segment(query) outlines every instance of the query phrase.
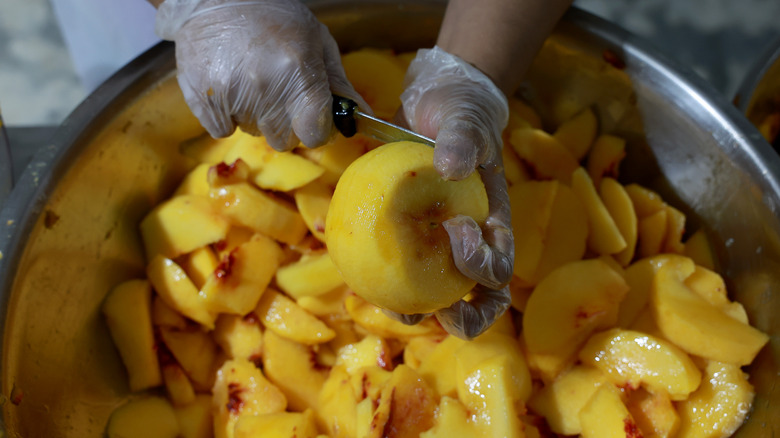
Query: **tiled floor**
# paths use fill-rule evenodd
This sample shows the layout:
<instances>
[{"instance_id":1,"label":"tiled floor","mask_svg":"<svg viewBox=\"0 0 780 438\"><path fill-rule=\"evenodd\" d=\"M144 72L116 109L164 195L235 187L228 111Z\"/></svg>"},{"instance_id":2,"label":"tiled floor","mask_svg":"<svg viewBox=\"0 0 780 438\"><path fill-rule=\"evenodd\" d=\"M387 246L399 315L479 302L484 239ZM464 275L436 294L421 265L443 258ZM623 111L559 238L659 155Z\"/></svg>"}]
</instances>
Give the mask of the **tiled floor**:
<instances>
[{"instance_id":1,"label":"tiled floor","mask_svg":"<svg viewBox=\"0 0 780 438\"><path fill-rule=\"evenodd\" d=\"M0 4L0 108L7 125L58 125L95 85L155 41L151 30L153 9L143 0L4 0ZM575 5L608 19L647 39L668 56L692 68L728 97L734 93L748 67L765 45L780 34L780 1L770 0L576 0ZM60 26L58 18L69 24L75 16L81 22L76 26Z\"/></svg>"}]
</instances>

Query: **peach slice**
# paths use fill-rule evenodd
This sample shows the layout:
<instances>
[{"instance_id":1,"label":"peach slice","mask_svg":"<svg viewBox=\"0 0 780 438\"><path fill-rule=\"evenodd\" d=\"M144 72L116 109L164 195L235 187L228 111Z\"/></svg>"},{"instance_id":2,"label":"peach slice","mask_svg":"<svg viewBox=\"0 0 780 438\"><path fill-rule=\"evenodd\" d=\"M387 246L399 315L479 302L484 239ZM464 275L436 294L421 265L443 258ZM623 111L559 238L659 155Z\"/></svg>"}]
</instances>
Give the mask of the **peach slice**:
<instances>
[{"instance_id":1,"label":"peach slice","mask_svg":"<svg viewBox=\"0 0 780 438\"><path fill-rule=\"evenodd\" d=\"M586 341L594 330L608 328L616 322L618 306L628 290L628 286L623 278L604 261L597 259L588 259L567 264L552 272L539 283L528 300L523 320L523 336L530 352L551 353L573 350Z\"/></svg>"},{"instance_id":2,"label":"peach slice","mask_svg":"<svg viewBox=\"0 0 780 438\"><path fill-rule=\"evenodd\" d=\"M151 396L142 398L131 400L115 409L109 418L106 433L107 438L176 438L180 436L180 428L173 407L166 399L156 396Z\"/></svg>"},{"instance_id":3,"label":"peach slice","mask_svg":"<svg viewBox=\"0 0 780 438\"><path fill-rule=\"evenodd\" d=\"M281 258L281 248L275 241L263 235L258 233L224 257L218 267L209 277L200 292L214 313L228 313L240 315L245 315L255 308L261 296L271 281L278 266Z\"/></svg>"},{"instance_id":4,"label":"peach slice","mask_svg":"<svg viewBox=\"0 0 780 438\"><path fill-rule=\"evenodd\" d=\"M265 374L284 394L291 410L303 411L304 409L317 407L319 394L329 374L329 368L318 363L311 347L290 340L282 337L270 330L266 330L263 339L264 346L263 359L263 366Z\"/></svg>"},{"instance_id":5,"label":"peach slice","mask_svg":"<svg viewBox=\"0 0 780 438\"><path fill-rule=\"evenodd\" d=\"M207 197L195 195L182 195L170 199L158 205L141 220L140 229L148 260L159 254L170 258L174 258L203 246L216 242L223 239L228 230L229 224L213 206Z\"/></svg>"},{"instance_id":6,"label":"peach slice","mask_svg":"<svg viewBox=\"0 0 780 438\"><path fill-rule=\"evenodd\" d=\"M185 406L174 406L174 410L181 429L181 438L211 438L213 435L213 420L211 411L212 399L211 394L197 394L193 402Z\"/></svg>"},{"instance_id":7,"label":"peach slice","mask_svg":"<svg viewBox=\"0 0 780 438\"><path fill-rule=\"evenodd\" d=\"M344 282L327 251L303 255L299 260L281 267L276 271L276 282L280 289L296 300L306 296L318 296L342 286Z\"/></svg>"},{"instance_id":8,"label":"peach slice","mask_svg":"<svg viewBox=\"0 0 780 438\"><path fill-rule=\"evenodd\" d=\"M211 387L213 381L218 349L217 345L209 334L197 328L183 330L161 327L160 334L162 341L190 379L196 390L203 390Z\"/></svg>"},{"instance_id":9,"label":"peach slice","mask_svg":"<svg viewBox=\"0 0 780 438\"><path fill-rule=\"evenodd\" d=\"M625 267L630 263L634 256L638 237L638 220L630 198L622 185L612 178L602 178L599 190L599 194L605 207L615 223L621 235L626 243L626 247L613 255L620 265Z\"/></svg>"},{"instance_id":10,"label":"peach slice","mask_svg":"<svg viewBox=\"0 0 780 438\"><path fill-rule=\"evenodd\" d=\"M622 138L611 135L601 135L596 139L588 156L587 165L587 171L596 186L600 186L602 178L606 177L617 178L619 171L619 165L626 154L625 147L626 141Z\"/></svg>"},{"instance_id":11,"label":"peach slice","mask_svg":"<svg viewBox=\"0 0 780 438\"><path fill-rule=\"evenodd\" d=\"M624 437L628 438L643 437L642 433L639 429L637 424L621 399L620 391L612 385L606 384L600 386L592 397L579 412L579 418L582 429L580 436L586 438Z\"/></svg>"},{"instance_id":12,"label":"peach slice","mask_svg":"<svg viewBox=\"0 0 780 438\"><path fill-rule=\"evenodd\" d=\"M441 398L440 404L435 419L435 423L432 428L420 434L420 438L448 438L460 436L478 436L474 426L474 423L470 421L470 415L466 408L457 398L447 397L446 396Z\"/></svg>"},{"instance_id":13,"label":"peach slice","mask_svg":"<svg viewBox=\"0 0 780 438\"><path fill-rule=\"evenodd\" d=\"M416 372L402 363L394 369L389 379L382 390L378 405L373 416L368 437L377 438L390 436L401 438L411 438L418 437L420 433L433 427L435 410L438 405L438 396Z\"/></svg>"},{"instance_id":14,"label":"peach slice","mask_svg":"<svg viewBox=\"0 0 780 438\"><path fill-rule=\"evenodd\" d=\"M129 280L114 287L108 295L102 305L102 310L112 338L119 352L128 374L129 386L132 391L138 391L160 385L162 381L155 345L152 323L152 291L150 283L145 280Z\"/></svg>"},{"instance_id":15,"label":"peach slice","mask_svg":"<svg viewBox=\"0 0 780 438\"><path fill-rule=\"evenodd\" d=\"M529 401L528 405L533 411L544 416L552 431L564 435L578 435L582 430L578 415L580 411L595 393L602 384L607 383L606 376L599 370L590 366L576 365L558 377L550 384L537 391Z\"/></svg>"},{"instance_id":16,"label":"peach slice","mask_svg":"<svg viewBox=\"0 0 780 438\"><path fill-rule=\"evenodd\" d=\"M209 310L207 301L201 294L182 268L172 260L159 255L151 260L146 269L147 276L158 296L169 306L185 316L209 328L213 328L216 315Z\"/></svg>"},{"instance_id":17,"label":"peach slice","mask_svg":"<svg viewBox=\"0 0 780 438\"><path fill-rule=\"evenodd\" d=\"M706 233L703 229L699 229L690 236L684 244L683 253L694 260L696 264L711 270L716 270L715 256Z\"/></svg>"},{"instance_id":18,"label":"peach slice","mask_svg":"<svg viewBox=\"0 0 780 438\"><path fill-rule=\"evenodd\" d=\"M749 382L746 375L738 365L712 361L708 361L704 368L704 376L701 387L687 399L677 404L677 409L681 418L681 426L677 436L684 437L707 436L715 436L724 437L731 436L742 424L747 416L755 394L753 386Z\"/></svg>"},{"instance_id":19,"label":"peach slice","mask_svg":"<svg viewBox=\"0 0 780 438\"><path fill-rule=\"evenodd\" d=\"M632 415L640 429L644 432L646 436L667 437L676 437L681 423L680 417L670 396L662 391L654 392L650 392L643 389L633 391L629 391L626 402L626 406Z\"/></svg>"},{"instance_id":20,"label":"peach slice","mask_svg":"<svg viewBox=\"0 0 780 438\"><path fill-rule=\"evenodd\" d=\"M668 266L663 266L657 272L652 286L651 304L656 323L665 337L689 353L713 360L740 365L748 365L769 340L767 335L753 327L730 316L688 288L684 283L684 278L675 270Z\"/></svg>"},{"instance_id":21,"label":"peach slice","mask_svg":"<svg viewBox=\"0 0 780 438\"><path fill-rule=\"evenodd\" d=\"M303 438L314 438L318 436L316 424L314 420L314 416L312 410L307 410L303 412L286 412L272 413L253 416L243 416L239 418L235 425L234 438L256 438L261 436L271 438L284 438L288 437Z\"/></svg>"},{"instance_id":22,"label":"peach slice","mask_svg":"<svg viewBox=\"0 0 780 438\"><path fill-rule=\"evenodd\" d=\"M572 172L579 167L579 163L569 150L565 147L554 137L540 129L524 128L513 130L510 137L510 144L519 157L527 163L532 170L532 174L539 179L555 179L565 183L569 183Z\"/></svg>"},{"instance_id":23,"label":"peach slice","mask_svg":"<svg viewBox=\"0 0 780 438\"><path fill-rule=\"evenodd\" d=\"M583 202L588 216L589 233L587 242L590 250L600 255L615 254L625 249L627 244L614 220L598 194L594 183L583 167L579 167L571 176L571 185L573 190Z\"/></svg>"},{"instance_id":24,"label":"peach slice","mask_svg":"<svg viewBox=\"0 0 780 438\"><path fill-rule=\"evenodd\" d=\"M407 325L389 317L378 307L368 302L356 295L352 294L347 296L344 303L348 314L353 320L355 324L369 333L375 334L384 338L392 338L396 339L407 340L415 336L426 335L443 332L440 326L431 319L427 319L420 323L415 325Z\"/></svg>"},{"instance_id":25,"label":"peach slice","mask_svg":"<svg viewBox=\"0 0 780 438\"><path fill-rule=\"evenodd\" d=\"M244 316L225 314L220 315L216 321L215 328L212 334L214 339L228 357L232 359L248 359L253 361L257 360L261 357L263 341L263 331L258 317L253 311Z\"/></svg>"},{"instance_id":26,"label":"peach slice","mask_svg":"<svg viewBox=\"0 0 780 438\"><path fill-rule=\"evenodd\" d=\"M441 178L433 166L433 149L420 143L398 142L384 145L367 153L354 162L343 174L334 193L326 222L326 239L331 258L352 290L373 304L400 313L411 314L431 312L449 306L467 294L477 284L458 270L453 260L449 237L441 222L460 214L472 217L479 224L484 222L488 214L487 195L479 175L475 173L461 181L448 181Z\"/></svg>"},{"instance_id":27,"label":"peach slice","mask_svg":"<svg viewBox=\"0 0 780 438\"><path fill-rule=\"evenodd\" d=\"M400 96L403 89L404 71L391 53L386 51L370 48L365 48L358 50L352 51L342 56L342 63L347 77L357 91L366 101L377 116L388 120L393 117L400 104Z\"/></svg>"},{"instance_id":28,"label":"peach slice","mask_svg":"<svg viewBox=\"0 0 780 438\"><path fill-rule=\"evenodd\" d=\"M458 387L459 398L471 414L476 430L480 432L479 436L490 436L510 438L524 438L523 428L519 415L524 406L513 382L512 368L507 355L497 355L483 361L460 381Z\"/></svg>"},{"instance_id":29,"label":"peach slice","mask_svg":"<svg viewBox=\"0 0 780 438\"><path fill-rule=\"evenodd\" d=\"M559 142L567 148L575 159L579 161L585 157L592 145L598 130L598 121L594 113L590 108L586 108L575 116L559 125L553 135Z\"/></svg>"},{"instance_id":30,"label":"peach slice","mask_svg":"<svg viewBox=\"0 0 780 438\"><path fill-rule=\"evenodd\" d=\"M281 336L296 342L307 345L314 345L327 342L335 337L335 332L319 319L302 308L287 296L269 287L263 294L254 311L267 329Z\"/></svg>"},{"instance_id":31,"label":"peach slice","mask_svg":"<svg viewBox=\"0 0 780 438\"><path fill-rule=\"evenodd\" d=\"M215 438L233 438L236 424L240 418L272 413L284 412L287 407L287 401L284 394L264 376L263 372L253 363L244 359L233 359L225 362L217 372L212 391L213 396L214 434Z\"/></svg>"},{"instance_id":32,"label":"peach slice","mask_svg":"<svg viewBox=\"0 0 780 438\"><path fill-rule=\"evenodd\" d=\"M653 280L660 266L669 265L679 272L682 277L686 278L694 272L695 266L692 260L686 257L673 254L662 254L637 260L625 269L625 278L629 286L629 291L620 305L618 317L618 326L626 328L631 326L645 309L650 298Z\"/></svg>"},{"instance_id":33,"label":"peach slice","mask_svg":"<svg viewBox=\"0 0 780 438\"><path fill-rule=\"evenodd\" d=\"M227 218L235 225L247 227L284 243L291 244L298 243L307 233L306 225L300 215L290 203L269 194L247 182L243 182L210 189L210 196L214 204L223 216Z\"/></svg>"},{"instance_id":34,"label":"peach slice","mask_svg":"<svg viewBox=\"0 0 780 438\"><path fill-rule=\"evenodd\" d=\"M700 385L701 373L689 356L677 347L669 342L653 336L629 330L612 329L593 335L579 352L579 359L585 364L601 370L613 384L620 387L637 388L641 385L651 391L668 393L673 400L683 400Z\"/></svg>"},{"instance_id":35,"label":"peach slice","mask_svg":"<svg viewBox=\"0 0 780 438\"><path fill-rule=\"evenodd\" d=\"M208 197L210 188L208 181L208 173L211 165L204 163L198 165L185 176L174 193L174 197L182 195L195 195Z\"/></svg>"},{"instance_id":36,"label":"peach slice","mask_svg":"<svg viewBox=\"0 0 780 438\"><path fill-rule=\"evenodd\" d=\"M328 186L318 180L310 183L294 191L294 197L297 208L311 233L322 242L325 242L325 221L330 204L333 190Z\"/></svg>"}]
</instances>

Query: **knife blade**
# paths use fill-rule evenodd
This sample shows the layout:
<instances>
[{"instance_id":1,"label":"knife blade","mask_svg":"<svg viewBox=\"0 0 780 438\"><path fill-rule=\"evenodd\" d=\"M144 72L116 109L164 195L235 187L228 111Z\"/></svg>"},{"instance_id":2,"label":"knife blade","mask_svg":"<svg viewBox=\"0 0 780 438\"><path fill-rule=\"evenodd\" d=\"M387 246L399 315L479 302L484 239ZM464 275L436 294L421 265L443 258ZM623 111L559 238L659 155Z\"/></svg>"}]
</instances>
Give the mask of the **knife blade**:
<instances>
[{"instance_id":1,"label":"knife blade","mask_svg":"<svg viewBox=\"0 0 780 438\"><path fill-rule=\"evenodd\" d=\"M431 147L435 146L434 140L399 126L360 111L356 103L352 100L341 96L333 95L333 117L336 128L346 137L351 137L358 132L386 143L406 140L425 144Z\"/></svg>"}]
</instances>

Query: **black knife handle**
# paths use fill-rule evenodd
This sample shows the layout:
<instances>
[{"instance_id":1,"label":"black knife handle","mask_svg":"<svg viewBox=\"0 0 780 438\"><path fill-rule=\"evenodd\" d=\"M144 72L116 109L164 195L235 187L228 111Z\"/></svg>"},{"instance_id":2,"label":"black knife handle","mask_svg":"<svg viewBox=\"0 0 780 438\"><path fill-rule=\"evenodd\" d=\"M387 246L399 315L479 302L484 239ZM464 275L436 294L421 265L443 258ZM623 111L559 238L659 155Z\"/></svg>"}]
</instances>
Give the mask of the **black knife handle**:
<instances>
[{"instance_id":1,"label":"black knife handle","mask_svg":"<svg viewBox=\"0 0 780 438\"><path fill-rule=\"evenodd\" d=\"M334 124L341 134L348 138L354 136L357 131L356 120L354 115L358 105L352 100L341 96L333 95L333 100L332 111Z\"/></svg>"}]
</instances>

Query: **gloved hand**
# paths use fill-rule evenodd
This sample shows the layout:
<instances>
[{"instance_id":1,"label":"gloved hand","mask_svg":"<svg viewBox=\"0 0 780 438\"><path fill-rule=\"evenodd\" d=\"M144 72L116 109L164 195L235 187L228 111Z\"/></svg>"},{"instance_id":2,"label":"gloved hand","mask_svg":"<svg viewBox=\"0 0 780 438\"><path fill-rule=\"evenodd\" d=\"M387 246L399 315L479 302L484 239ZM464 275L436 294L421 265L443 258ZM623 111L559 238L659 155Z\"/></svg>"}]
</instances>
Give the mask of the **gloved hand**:
<instances>
[{"instance_id":1,"label":"gloved hand","mask_svg":"<svg viewBox=\"0 0 780 438\"><path fill-rule=\"evenodd\" d=\"M201 123L213 137L229 136L237 126L251 134L263 134L273 148L282 151L291 149L300 141L308 147L320 146L328 140L333 128L331 109L332 92L355 100L362 109L369 110L365 102L348 82L342 66L337 45L326 27L316 19L310 10L297 0L167 0L159 6L156 18L156 32L161 38L175 42L179 85L189 106Z\"/></svg>"},{"instance_id":2,"label":"gloved hand","mask_svg":"<svg viewBox=\"0 0 780 438\"><path fill-rule=\"evenodd\" d=\"M512 275L514 259L514 247L507 185L504 174L501 150L503 146L501 134L508 120L508 106L506 97L490 79L475 67L438 47L428 50L420 50L407 71L405 90L401 97L405 122L413 130L436 140L434 165L444 179L459 180L478 170L488 193L489 215L483 230L471 217L457 216L442 223L449 234L455 262L460 271L479 283L470 301L461 300L449 308L435 312L436 317L447 331L462 338L471 339L484 331L510 307L511 299L507 285ZM414 323L422 319L418 316L392 315L403 322Z\"/></svg>"}]
</instances>

